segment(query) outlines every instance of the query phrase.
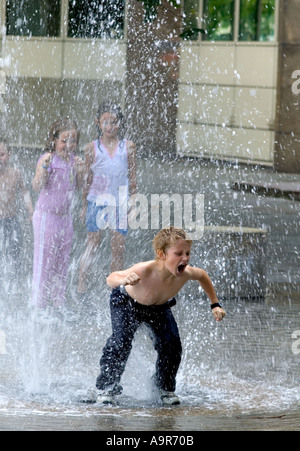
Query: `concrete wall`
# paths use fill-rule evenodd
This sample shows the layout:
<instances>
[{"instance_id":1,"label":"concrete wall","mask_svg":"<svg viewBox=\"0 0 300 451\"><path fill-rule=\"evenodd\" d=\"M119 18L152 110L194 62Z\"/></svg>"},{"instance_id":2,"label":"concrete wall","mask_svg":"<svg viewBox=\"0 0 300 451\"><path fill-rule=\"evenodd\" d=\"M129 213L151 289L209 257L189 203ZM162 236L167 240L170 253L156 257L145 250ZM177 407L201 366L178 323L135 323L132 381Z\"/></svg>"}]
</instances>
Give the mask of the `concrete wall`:
<instances>
[{"instance_id":1,"label":"concrete wall","mask_svg":"<svg viewBox=\"0 0 300 451\"><path fill-rule=\"evenodd\" d=\"M76 119L79 124L82 136L81 141L82 145L95 135L94 118L100 101L107 97L122 103L124 98L124 82L126 58L125 44L121 42L110 41L97 43L56 39L29 38L17 38L7 37L2 44L3 70L6 76L6 89L3 98L6 107L1 119L1 129L9 141L14 145L30 148L40 147L44 145L46 135L50 125L57 117L67 115Z\"/></svg>"},{"instance_id":2,"label":"concrete wall","mask_svg":"<svg viewBox=\"0 0 300 451\"><path fill-rule=\"evenodd\" d=\"M177 140L179 154L237 160L248 162L257 162L269 165L273 165L274 127L276 111L277 71L278 45L274 44L250 43L208 43L204 42L191 45L184 44L181 53L181 65L179 103L179 122Z\"/></svg>"}]
</instances>

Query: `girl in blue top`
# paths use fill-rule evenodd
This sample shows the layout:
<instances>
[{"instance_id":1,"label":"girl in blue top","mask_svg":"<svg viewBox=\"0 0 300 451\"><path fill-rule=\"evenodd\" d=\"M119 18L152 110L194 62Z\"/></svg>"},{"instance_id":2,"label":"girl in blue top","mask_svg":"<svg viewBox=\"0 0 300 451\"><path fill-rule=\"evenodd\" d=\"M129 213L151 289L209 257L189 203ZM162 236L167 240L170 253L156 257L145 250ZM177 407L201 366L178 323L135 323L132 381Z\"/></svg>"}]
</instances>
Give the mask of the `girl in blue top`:
<instances>
[{"instance_id":1,"label":"girl in blue top","mask_svg":"<svg viewBox=\"0 0 300 451\"><path fill-rule=\"evenodd\" d=\"M86 218L86 222L88 234L87 245L80 261L78 288L78 293L85 293L86 287L87 275L91 266L94 256L99 248L101 240L101 233L103 229L109 228L111 232L111 271L118 270L124 267L124 257L125 237L127 233L127 205L128 195L136 193L136 149L134 143L120 138L123 125L123 117L120 107L113 103L108 102L100 105L95 121L100 131L98 139L88 144L85 149L86 181L83 198L84 203L82 216Z\"/></svg>"}]
</instances>

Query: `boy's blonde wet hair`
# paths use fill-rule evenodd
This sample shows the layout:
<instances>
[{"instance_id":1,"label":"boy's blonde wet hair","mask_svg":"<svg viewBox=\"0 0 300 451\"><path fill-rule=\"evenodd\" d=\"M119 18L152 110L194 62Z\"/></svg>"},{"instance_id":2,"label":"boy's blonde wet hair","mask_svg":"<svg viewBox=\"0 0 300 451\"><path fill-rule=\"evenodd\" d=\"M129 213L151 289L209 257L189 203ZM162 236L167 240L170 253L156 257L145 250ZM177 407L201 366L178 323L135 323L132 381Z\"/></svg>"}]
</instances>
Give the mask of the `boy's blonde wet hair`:
<instances>
[{"instance_id":1,"label":"boy's blonde wet hair","mask_svg":"<svg viewBox=\"0 0 300 451\"><path fill-rule=\"evenodd\" d=\"M190 237L186 233L183 229L173 227L169 227L171 228L166 228L161 230L155 237L153 241L153 248L156 256L158 249L166 253L167 249L171 246L175 244L178 240L183 239L192 246L192 241Z\"/></svg>"}]
</instances>

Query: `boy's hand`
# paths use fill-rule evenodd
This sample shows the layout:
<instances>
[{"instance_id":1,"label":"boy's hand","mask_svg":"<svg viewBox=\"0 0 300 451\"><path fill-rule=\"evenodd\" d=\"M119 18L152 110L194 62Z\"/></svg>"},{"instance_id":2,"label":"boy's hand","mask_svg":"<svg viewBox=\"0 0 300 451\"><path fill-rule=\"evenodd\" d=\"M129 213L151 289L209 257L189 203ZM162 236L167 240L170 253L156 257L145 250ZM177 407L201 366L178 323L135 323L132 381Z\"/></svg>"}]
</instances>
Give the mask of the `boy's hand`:
<instances>
[{"instance_id":1,"label":"boy's hand","mask_svg":"<svg viewBox=\"0 0 300 451\"><path fill-rule=\"evenodd\" d=\"M226 316L226 312L220 307L215 307L212 311L214 317L217 322L218 322L222 321L225 316Z\"/></svg>"},{"instance_id":2,"label":"boy's hand","mask_svg":"<svg viewBox=\"0 0 300 451\"><path fill-rule=\"evenodd\" d=\"M129 285L133 286L137 284L141 279L140 278L136 273L133 272L127 276L124 280L123 284L124 286Z\"/></svg>"}]
</instances>

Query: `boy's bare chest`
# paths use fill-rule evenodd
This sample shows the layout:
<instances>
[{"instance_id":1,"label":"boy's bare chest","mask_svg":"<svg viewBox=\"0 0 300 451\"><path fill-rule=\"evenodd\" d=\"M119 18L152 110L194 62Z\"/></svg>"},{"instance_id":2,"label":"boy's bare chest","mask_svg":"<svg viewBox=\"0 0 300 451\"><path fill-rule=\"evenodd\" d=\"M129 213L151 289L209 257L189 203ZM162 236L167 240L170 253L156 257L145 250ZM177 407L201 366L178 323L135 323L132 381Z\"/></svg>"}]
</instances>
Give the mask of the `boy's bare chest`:
<instances>
[{"instance_id":1,"label":"boy's bare chest","mask_svg":"<svg viewBox=\"0 0 300 451\"><path fill-rule=\"evenodd\" d=\"M180 280L174 279L163 279L157 275L153 275L143 280L133 288L132 293L133 297L140 303L146 305L159 305L163 304L176 295L181 288L184 284L184 282Z\"/></svg>"}]
</instances>

